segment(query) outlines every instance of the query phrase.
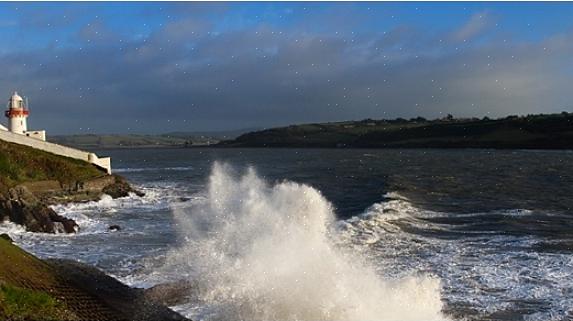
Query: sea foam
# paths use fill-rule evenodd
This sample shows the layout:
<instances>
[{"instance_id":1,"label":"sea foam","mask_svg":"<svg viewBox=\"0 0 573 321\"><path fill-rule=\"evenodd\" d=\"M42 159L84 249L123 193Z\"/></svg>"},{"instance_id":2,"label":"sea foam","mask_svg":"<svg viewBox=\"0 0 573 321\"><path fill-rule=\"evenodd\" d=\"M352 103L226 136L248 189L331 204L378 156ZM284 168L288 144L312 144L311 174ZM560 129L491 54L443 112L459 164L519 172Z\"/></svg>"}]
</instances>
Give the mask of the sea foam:
<instances>
[{"instance_id":1,"label":"sea foam","mask_svg":"<svg viewBox=\"0 0 573 321\"><path fill-rule=\"evenodd\" d=\"M360 256L341 249L333 240L335 216L332 205L315 189L307 185L287 181L271 184L261 179L252 168L242 175L238 175L228 166L216 163L213 167L204 198L187 207L174 207L174 213L183 245L167 254L164 265L153 274L188 278L196 284L192 302L176 308L195 319L222 320L421 320L427 321L448 319L441 313L440 283L438 279L422 276L412 276L400 279L384 279Z\"/></svg>"}]
</instances>

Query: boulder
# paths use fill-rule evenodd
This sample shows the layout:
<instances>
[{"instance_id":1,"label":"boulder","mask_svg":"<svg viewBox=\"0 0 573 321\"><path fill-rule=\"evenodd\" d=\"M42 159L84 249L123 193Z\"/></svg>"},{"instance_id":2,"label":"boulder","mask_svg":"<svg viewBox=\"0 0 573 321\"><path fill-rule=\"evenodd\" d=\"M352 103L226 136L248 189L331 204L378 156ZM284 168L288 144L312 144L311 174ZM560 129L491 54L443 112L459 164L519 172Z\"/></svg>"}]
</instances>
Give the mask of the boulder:
<instances>
[{"instance_id":1,"label":"boulder","mask_svg":"<svg viewBox=\"0 0 573 321\"><path fill-rule=\"evenodd\" d=\"M59 215L53 210L41 202L24 186L17 186L8 190L8 195L0 194L0 217L11 221L17 224L23 225L29 232L60 233L75 233L78 229L78 225L72 220Z\"/></svg>"},{"instance_id":2,"label":"boulder","mask_svg":"<svg viewBox=\"0 0 573 321\"><path fill-rule=\"evenodd\" d=\"M8 234L4 233L2 234L0 234L0 239L3 239L11 243L14 241L12 239Z\"/></svg>"},{"instance_id":3,"label":"boulder","mask_svg":"<svg viewBox=\"0 0 573 321\"><path fill-rule=\"evenodd\" d=\"M144 193L135 189L121 176L113 175L115 179L114 183L107 186L103 188L102 192L109 195L113 198L127 197L131 193L133 193L140 197L144 196Z\"/></svg>"},{"instance_id":4,"label":"boulder","mask_svg":"<svg viewBox=\"0 0 573 321\"><path fill-rule=\"evenodd\" d=\"M197 288L193 283L185 280L183 280L176 282L159 284L152 287L144 290L144 296L149 300L165 305L169 306L173 306L184 303L188 300L187 299L193 290Z\"/></svg>"}]
</instances>

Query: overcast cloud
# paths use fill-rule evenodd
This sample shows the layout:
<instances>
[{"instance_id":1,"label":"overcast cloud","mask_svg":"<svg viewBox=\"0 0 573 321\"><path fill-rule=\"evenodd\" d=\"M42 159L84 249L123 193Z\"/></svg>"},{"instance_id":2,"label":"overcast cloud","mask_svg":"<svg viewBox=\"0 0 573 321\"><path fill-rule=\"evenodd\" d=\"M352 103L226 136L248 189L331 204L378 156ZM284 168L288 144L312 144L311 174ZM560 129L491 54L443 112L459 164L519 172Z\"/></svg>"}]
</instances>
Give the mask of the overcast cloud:
<instances>
[{"instance_id":1,"label":"overcast cloud","mask_svg":"<svg viewBox=\"0 0 573 321\"><path fill-rule=\"evenodd\" d=\"M235 6L230 9L223 4L205 7L194 4L178 4L162 7L161 15L166 18L152 26L143 26L146 20L157 21L158 12L141 10L137 20L116 29L112 15L131 11L123 9L96 16L83 10L79 5L52 8L47 12L30 10L31 20L18 19L16 28L24 34L38 33L38 40L6 47L0 51L0 93L7 100L11 91L18 90L29 98L32 111L30 122L33 128L43 127L54 133L112 132L117 133L154 133L178 130L195 131L264 127L297 123L372 118L423 117L436 118L449 113L462 117L573 111L573 91L571 87L573 59L573 32L567 28L546 33L539 37L524 37L500 28L504 18L493 10L483 9L460 15L459 23L434 29L424 23L397 22L382 26L372 21L397 19L389 9L374 17L361 8L346 8L333 3L283 24L280 17L291 14L286 7L254 12ZM64 36L60 39L47 35L43 29L51 20ZM62 14L70 21L68 25L61 21Z\"/></svg>"}]
</instances>

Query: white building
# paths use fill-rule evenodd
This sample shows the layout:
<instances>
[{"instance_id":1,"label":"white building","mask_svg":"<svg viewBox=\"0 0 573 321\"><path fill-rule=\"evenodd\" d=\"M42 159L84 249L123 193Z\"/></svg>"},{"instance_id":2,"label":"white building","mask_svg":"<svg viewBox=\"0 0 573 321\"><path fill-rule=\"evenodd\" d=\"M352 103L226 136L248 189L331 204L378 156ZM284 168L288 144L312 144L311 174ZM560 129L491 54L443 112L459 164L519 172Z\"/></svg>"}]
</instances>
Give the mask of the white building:
<instances>
[{"instance_id":1,"label":"white building","mask_svg":"<svg viewBox=\"0 0 573 321\"><path fill-rule=\"evenodd\" d=\"M27 119L30 113L27 105L22 97L15 92L9 100L5 115L9 120L8 127L0 125L0 139L10 142L28 146L55 154L82 160L93 164L103 169L109 174L111 174L111 157L100 158L95 154L52 143L46 141L46 134L44 130L30 131L27 128Z\"/></svg>"},{"instance_id":2,"label":"white building","mask_svg":"<svg viewBox=\"0 0 573 321\"><path fill-rule=\"evenodd\" d=\"M15 92L14 93L9 100L7 108L9 109L5 111L5 115L9 120L8 127L7 129L2 125L3 129L8 130L14 133L19 134L38 139L45 141L46 139L45 132L44 130L34 131L27 131L27 120L29 113L28 106L24 103L24 99Z\"/></svg>"}]
</instances>

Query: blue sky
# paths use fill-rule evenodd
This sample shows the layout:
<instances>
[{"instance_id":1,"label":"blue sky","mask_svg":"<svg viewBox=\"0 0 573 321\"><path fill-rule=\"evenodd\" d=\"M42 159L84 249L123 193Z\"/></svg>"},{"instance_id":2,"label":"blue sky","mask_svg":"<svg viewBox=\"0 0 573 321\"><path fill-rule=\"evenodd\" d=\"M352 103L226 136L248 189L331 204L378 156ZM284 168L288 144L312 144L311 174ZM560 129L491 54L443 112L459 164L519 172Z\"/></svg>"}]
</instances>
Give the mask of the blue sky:
<instances>
[{"instance_id":1,"label":"blue sky","mask_svg":"<svg viewBox=\"0 0 573 321\"><path fill-rule=\"evenodd\" d=\"M424 117L435 118L450 113L462 117L573 111L573 94L569 87L573 74L573 3L424 2L335 2L234 2L230 3L166 2L99 2L95 3L47 2L0 3L0 38L5 42L0 48L0 91L7 98L14 89L29 97L32 110L31 126L46 128L52 133L156 133L176 130L197 131L277 126L295 123L371 118Z\"/></svg>"}]
</instances>

